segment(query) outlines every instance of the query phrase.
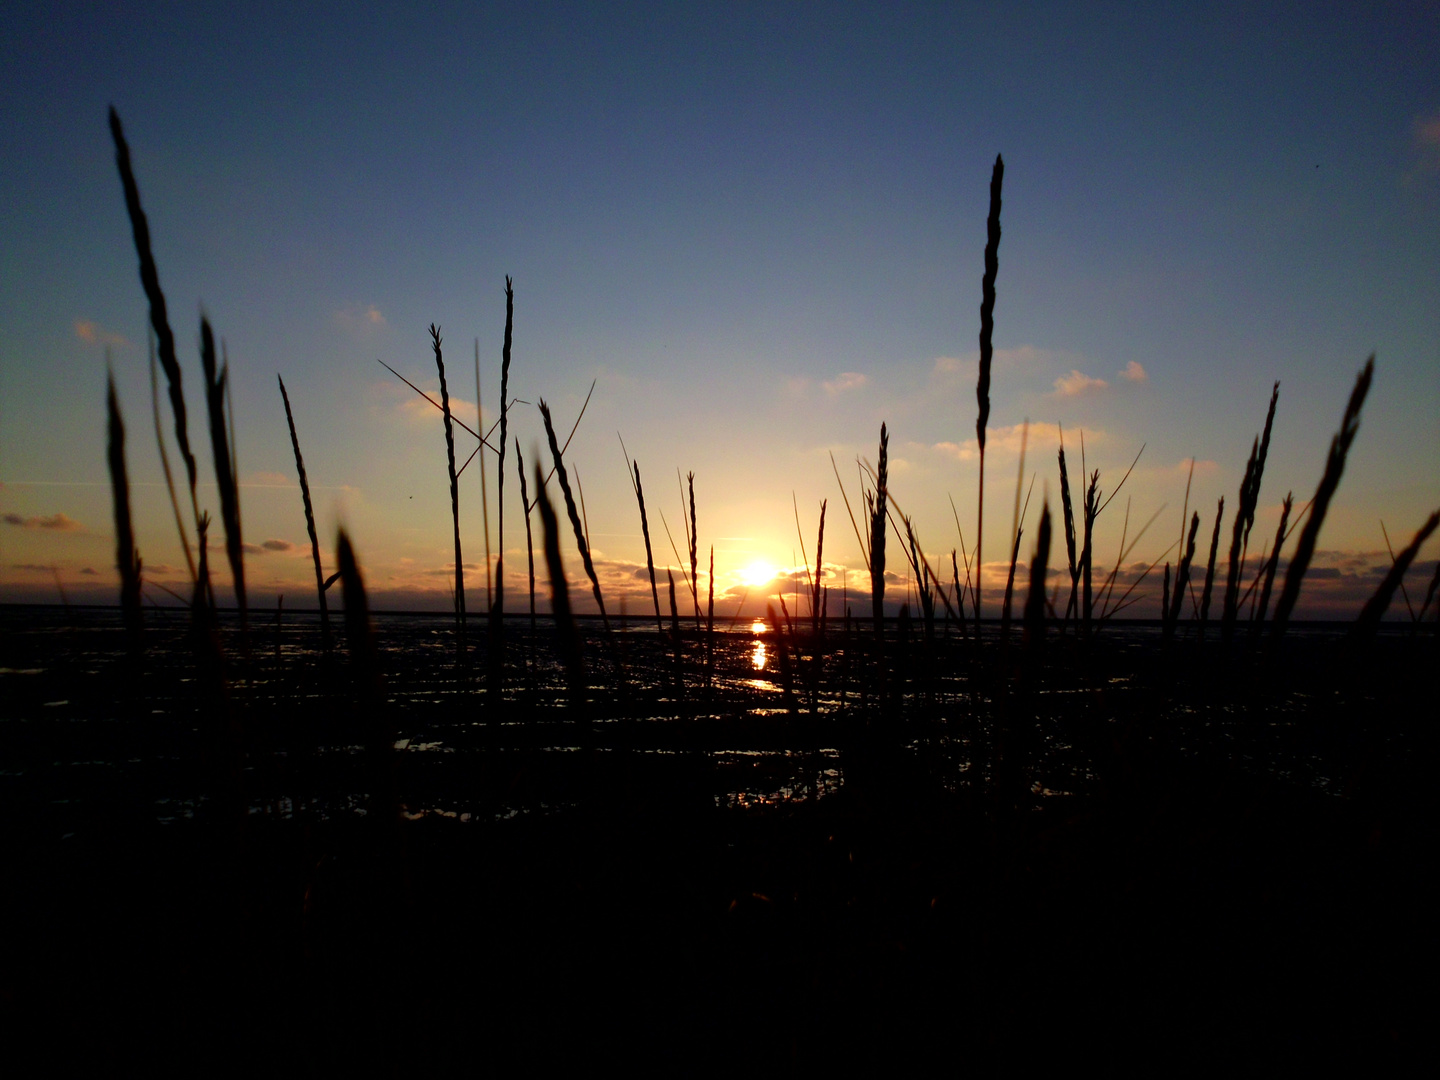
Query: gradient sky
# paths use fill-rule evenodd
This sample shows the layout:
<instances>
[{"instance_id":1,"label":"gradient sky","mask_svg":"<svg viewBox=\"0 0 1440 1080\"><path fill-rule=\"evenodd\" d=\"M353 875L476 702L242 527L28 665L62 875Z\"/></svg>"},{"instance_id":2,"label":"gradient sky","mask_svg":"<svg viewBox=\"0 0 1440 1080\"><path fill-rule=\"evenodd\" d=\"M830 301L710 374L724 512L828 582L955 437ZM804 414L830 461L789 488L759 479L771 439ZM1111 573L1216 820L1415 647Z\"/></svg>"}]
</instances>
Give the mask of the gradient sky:
<instances>
[{"instance_id":1,"label":"gradient sky","mask_svg":"<svg viewBox=\"0 0 1440 1080\"><path fill-rule=\"evenodd\" d=\"M829 461L833 451L854 504L857 455L874 460L881 421L890 428L892 491L935 561L957 546L950 496L973 547L975 378L988 177L997 151L1006 157L985 538L987 584L1004 571L1022 420L1033 422L1027 472L1039 470L1027 536L1046 490L1056 499L1055 424L1112 488L1143 443L1139 467L1099 525L1097 563L1114 564L1128 495L1133 528L1166 507L1127 563L1150 563L1177 539L1189 458L1206 538L1221 494L1232 507L1273 380L1283 384L1256 532L1270 535L1286 490L1308 501L1357 370L1376 352L1376 380L1300 613L1354 612L1385 562L1382 518L1398 550L1440 500L1440 13L1434 5L1004 5L516 5L512 10L326 5L10 3L0 16L0 599L56 600L56 572L73 598L113 599L113 528L104 452L105 349L110 349L126 419L139 544L152 578L180 589L184 576L150 425L145 303L105 118L112 102L123 117L181 355L197 449L207 448L196 344L201 309L229 347L253 603L313 604L313 576L276 372L290 388L329 565L338 524L349 526L381 607L446 607L452 550L441 418L375 362L381 358L429 391L438 387L426 327L442 326L452 393L474 426L473 350L478 339L487 414L498 403L504 274L516 279L513 394L548 401L567 430L594 379L595 396L571 448L608 592L648 607L643 541L616 431L644 470L658 560L674 563L657 509L683 547L675 470L695 471L701 552L715 545L717 597L733 596L751 566L790 567L798 560L793 491L812 560L819 500L830 499L825 555L840 586L864 566ZM479 479L461 478L470 606L484 578ZM506 579L524 597L524 536L511 459L507 464ZM518 405L511 423L528 458L543 436L534 408ZM1431 541L1410 583L1422 593L1440 544Z\"/></svg>"}]
</instances>

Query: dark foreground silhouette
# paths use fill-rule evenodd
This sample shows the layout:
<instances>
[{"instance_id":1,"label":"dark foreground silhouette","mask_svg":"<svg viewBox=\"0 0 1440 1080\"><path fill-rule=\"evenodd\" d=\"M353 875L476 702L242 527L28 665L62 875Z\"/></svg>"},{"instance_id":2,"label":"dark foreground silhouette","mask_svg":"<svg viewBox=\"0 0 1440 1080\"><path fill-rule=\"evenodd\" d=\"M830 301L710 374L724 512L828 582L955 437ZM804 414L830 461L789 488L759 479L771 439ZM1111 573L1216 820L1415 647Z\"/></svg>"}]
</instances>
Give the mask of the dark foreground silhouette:
<instances>
[{"instance_id":1,"label":"dark foreground silhouette","mask_svg":"<svg viewBox=\"0 0 1440 1080\"><path fill-rule=\"evenodd\" d=\"M80 1062L291 1071L370 1067L528 1068L549 1063L658 1062L693 1071L928 1062L1022 1067L1083 1061L1134 1067L1395 1060L1415 1050L1435 937L1422 890L1435 839L1426 812L1430 635L1388 633L1362 646L1342 634L1293 634L1283 650L1162 641L1157 630L1115 630L1087 644L1051 636L1044 671L1027 670L1020 643L940 637L925 647L894 636L882 667L861 635L769 640L791 674L753 670L751 636L727 636L706 684L703 641L684 644L679 695L668 640L655 633L628 635L622 687L591 640L592 684L578 708L542 636L511 629L504 700L488 697L482 655L457 672L446 620L380 620L376 698L338 657L327 664L313 623L288 628L274 657L262 630L211 688L172 676L194 664L184 623L151 616L144 659L127 658L117 615L6 613L3 637L4 938L0 982L7 1046L38 1049L57 1070Z\"/></svg>"}]
</instances>

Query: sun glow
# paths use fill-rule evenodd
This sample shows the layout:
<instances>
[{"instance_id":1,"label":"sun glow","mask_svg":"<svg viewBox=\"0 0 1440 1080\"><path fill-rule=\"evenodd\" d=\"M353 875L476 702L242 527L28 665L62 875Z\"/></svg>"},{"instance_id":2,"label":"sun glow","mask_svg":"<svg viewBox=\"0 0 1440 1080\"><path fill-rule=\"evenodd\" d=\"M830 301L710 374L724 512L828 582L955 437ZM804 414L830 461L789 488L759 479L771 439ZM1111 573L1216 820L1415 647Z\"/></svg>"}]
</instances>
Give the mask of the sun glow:
<instances>
[{"instance_id":1,"label":"sun glow","mask_svg":"<svg viewBox=\"0 0 1440 1080\"><path fill-rule=\"evenodd\" d=\"M742 571L742 580L745 585L752 588L762 586L773 580L777 572L776 568L772 564L757 561L752 563Z\"/></svg>"}]
</instances>

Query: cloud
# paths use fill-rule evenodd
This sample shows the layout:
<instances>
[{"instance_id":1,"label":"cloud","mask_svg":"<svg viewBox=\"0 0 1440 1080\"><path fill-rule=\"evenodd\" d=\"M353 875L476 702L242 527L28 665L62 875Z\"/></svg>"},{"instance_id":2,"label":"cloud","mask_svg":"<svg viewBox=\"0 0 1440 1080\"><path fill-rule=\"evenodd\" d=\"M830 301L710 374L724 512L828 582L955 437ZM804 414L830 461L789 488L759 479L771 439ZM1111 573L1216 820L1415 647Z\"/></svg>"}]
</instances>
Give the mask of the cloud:
<instances>
[{"instance_id":1,"label":"cloud","mask_svg":"<svg viewBox=\"0 0 1440 1080\"><path fill-rule=\"evenodd\" d=\"M24 563L26 564L12 564L12 569L48 573L52 571L53 567L48 565Z\"/></svg>"},{"instance_id":2,"label":"cloud","mask_svg":"<svg viewBox=\"0 0 1440 1080\"><path fill-rule=\"evenodd\" d=\"M443 412L405 386L406 396L400 404L400 411L409 419L418 423L443 425ZM448 397L453 420L463 422L466 426L475 427L476 405L452 393ZM433 389L421 386L436 403L442 402L438 386ZM457 425L457 431L467 442L466 454L468 451L468 436Z\"/></svg>"},{"instance_id":3,"label":"cloud","mask_svg":"<svg viewBox=\"0 0 1440 1080\"><path fill-rule=\"evenodd\" d=\"M64 532L79 531L83 529L82 524L62 513L57 513L53 515L22 518L19 514L7 513L3 517L3 521L9 525L29 529L39 529Z\"/></svg>"},{"instance_id":4,"label":"cloud","mask_svg":"<svg viewBox=\"0 0 1440 1080\"><path fill-rule=\"evenodd\" d=\"M123 336L105 330L91 320L77 318L74 323L74 331L78 339L88 344L121 347L128 345L127 341Z\"/></svg>"},{"instance_id":5,"label":"cloud","mask_svg":"<svg viewBox=\"0 0 1440 1080\"><path fill-rule=\"evenodd\" d=\"M1099 391L1108 387L1107 381L1085 375L1077 369L1072 369L1068 375L1063 375L1057 378L1054 383L1055 393L1062 397L1073 397Z\"/></svg>"},{"instance_id":6,"label":"cloud","mask_svg":"<svg viewBox=\"0 0 1440 1080\"><path fill-rule=\"evenodd\" d=\"M1131 382L1139 384L1148 382L1148 374L1144 368L1138 361L1130 360L1123 371L1119 372L1119 376Z\"/></svg>"},{"instance_id":7,"label":"cloud","mask_svg":"<svg viewBox=\"0 0 1440 1080\"><path fill-rule=\"evenodd\" d=\"M1185 458L1170 466L1158 466L1152 470L1141 468L1140 473L1152 472L1167 478L1183 480L1190 476L1192 458ZM1219 469L1218 463L1212 459L1194 460L1194 477L1198 479L1206 479L1215 475Z\"/></svg>"},{"instance_id":8,"label":"cloud","mask_svg":"<svg viewBox=\"0 0 1440 1080\"><path fill-rule=\"evenodd\" d=\"M1071 354L1041 348L1031 345L1022 345L1014 347L995 349L992 361L1003 369L1014 366L1035 366L1058 361L1072 361L1076 358ZM946 376L971 375L978 372L978 351L967 353L964 357L946 356L937 357L933 362L932 373L936 376Z\"/></svg>"},{"instance_id":9,"label":"cloud","mask_svg":"<svg viewBox=\"0 0 1440 1080\"><path fill-rule=\"evenodd\" d=\"M82 575L89 576L98 576L98 572L92 567L84 567L78 572Z\"/></svg>"},{"instance_id":10,"label":"cloud","mask_svg":"<svg viewBox=\"0 0 1440 1080\"><path fill-rule=\"evenodd\" d=\"M827 393L833 396L848 391L861 388L867 384L868 378L863 373L849 372L843 372L835 379L822 384Z\"/></svg>"},{"instance_id":11,"label":"cloud","mask_svg":"<svg viewBox=\"0 0 1440 1080\"><path fill-rule=\"evenodd\" d=\"M987 455L992 456L998 454L1018 457L1023 436L1026 442L1027 454L1052 453L1058 449L1060 442L1060 426L1054 423L1030 422L1027 435L1022 424L987 428ZM934 444L931 449L961 461L979 460L978 443L976 439L967 439L963 443L943 442ZM1104 442L1107 438L1106 431L1087 429L1083 432L1087 445L1093 446ZM1079 447L1079 429L1071 429L1066 436L1067 455Z\"/></svg>"},{"instance_id":12,"label":"cloud","mask_svg":"<svg viewBox=\"0 0 1440 1080\"><path fill-rule=\"evenodd\" d=\"M357 305L337 311L334 316L334 321L337 327L352 336L362 336L372 331L381 329L387 326L387 321L377 306L373 304Z\"/></svg>"},{"instance_id":13,"label":"cloud","mask_svg":"<svg viewBox=\"0 0 1440 1080\"><path fill-rule=\"evenodd\" d=\"M262 545L265 550L275 552L287 552L293 550L296 545L291 542L281 539L267 539Z\"/></svg>"}]
</instances>

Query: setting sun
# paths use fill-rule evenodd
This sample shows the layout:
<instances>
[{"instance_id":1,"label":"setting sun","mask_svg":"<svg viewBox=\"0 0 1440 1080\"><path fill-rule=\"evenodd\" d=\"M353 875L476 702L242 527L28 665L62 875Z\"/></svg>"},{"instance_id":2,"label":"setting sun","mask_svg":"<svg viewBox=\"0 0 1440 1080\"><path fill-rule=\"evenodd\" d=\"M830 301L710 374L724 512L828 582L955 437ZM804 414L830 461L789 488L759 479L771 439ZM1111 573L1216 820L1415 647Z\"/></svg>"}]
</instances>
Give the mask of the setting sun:
<instances>
[{"instance_id":1,"label":"setting sun","mask_svg":"<svg viewBox=\"0 0 1440 1080\"><path fill-rule=\"evenodd\" d=\"M741 572L742 580L747 587L760 587L773 580L777 572L776 568L772 565L764 562L757 561L752 563Z\"/></svg>"}]
</instances>

